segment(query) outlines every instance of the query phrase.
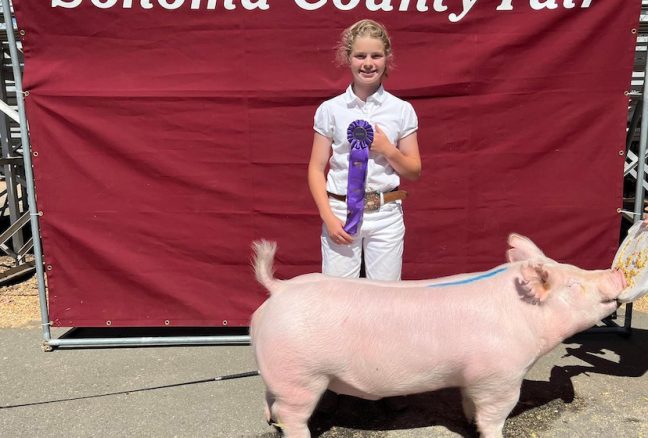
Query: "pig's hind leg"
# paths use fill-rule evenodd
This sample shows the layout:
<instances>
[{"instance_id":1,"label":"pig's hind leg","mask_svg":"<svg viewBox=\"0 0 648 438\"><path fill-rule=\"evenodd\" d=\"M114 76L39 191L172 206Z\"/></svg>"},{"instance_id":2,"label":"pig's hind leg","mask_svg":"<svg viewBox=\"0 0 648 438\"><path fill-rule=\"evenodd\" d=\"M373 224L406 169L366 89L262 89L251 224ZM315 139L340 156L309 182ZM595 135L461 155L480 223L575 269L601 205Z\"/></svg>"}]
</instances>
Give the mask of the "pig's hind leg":
<instances>
[{"instance_id":1,"label":"pig's hind leg","mask_svg":"<svg viewBox=\"0 0 648 438\"><path fill-rule=\"evenodd\" d=\"M499 438L503 437L503 430L506 419L519 400L521 381L514 384L498 382L493 382L493 384L480 385L476 388L468 388L464 397L468 396L474 405L474 418L478 429L482 438Z\"/></svg>"},{"instance_id":2,"label":"pig's hind leg","mask_svg":"<svg viewBox=\"0 0 648 438\"><path fill-rule=\"evenodd\" d=\"M265 418L268 423L268 424L272 424L275 420L272 416L271 410L275 399L275 396L268 390L267 389L265 393L264 406L264 410Z\"/></svg>"},{"instance_id":3,"label":"pig's hind leg","mask_svg":"<svg viewBox=\"0 0 648 438\"><path fill-rule=\"evenodd\" d=\"M326 389L329 383L328 378L323 376L318 378L314 377L309 380L307 384L297 386L293 384L289 387L283 388L274 393L275 399L270 408L273 418L277 421L276 425L280 428L286 438L310 438L310 433L307 423L322 395Z\"/></svg>"}]
</instances>

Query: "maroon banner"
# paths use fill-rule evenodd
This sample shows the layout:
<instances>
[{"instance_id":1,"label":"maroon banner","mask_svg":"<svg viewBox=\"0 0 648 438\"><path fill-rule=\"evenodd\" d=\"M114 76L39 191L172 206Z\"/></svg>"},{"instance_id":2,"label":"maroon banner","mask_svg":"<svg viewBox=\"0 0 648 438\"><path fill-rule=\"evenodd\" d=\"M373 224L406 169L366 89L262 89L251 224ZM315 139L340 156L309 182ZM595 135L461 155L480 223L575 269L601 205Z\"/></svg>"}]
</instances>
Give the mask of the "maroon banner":
<instances>
[{"instance_id":1,"label":"maroon banner","mask_svg":"<svg viewBox=\"0 0 648 438\"><path fill-rule=\"evenodd\" d=\"M34 172L53 325L62 326L244 326L267 294L254 280L249 264L251 241L262 238L278 241L277 274L280 278L320 270L320 221L307 187L306 172L313 135L313 114L320 102L342 92L351 79L348 71L333 64L334 50L340 31L362 17L384 22L392 36L396 65L384 87L412 103L418 115L423 174L419 182L402 184L411 194L405 202L406 237L403 278L425 278L486 269L505 262L506 236L513 231L530 236L550 257L586 268L610 267L619 239L627 104L641 0L222 0L14 0L25 56L24 84L33 151Z\"/></svg>"}]
</instances>

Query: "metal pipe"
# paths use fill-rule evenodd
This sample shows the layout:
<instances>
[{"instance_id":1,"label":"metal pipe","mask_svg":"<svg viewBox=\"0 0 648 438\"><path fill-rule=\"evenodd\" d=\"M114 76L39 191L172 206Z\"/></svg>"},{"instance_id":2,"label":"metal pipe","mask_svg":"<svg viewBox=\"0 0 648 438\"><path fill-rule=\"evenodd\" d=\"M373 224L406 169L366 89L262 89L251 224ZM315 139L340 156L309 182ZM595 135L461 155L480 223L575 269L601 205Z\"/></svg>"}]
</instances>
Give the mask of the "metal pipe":
<instances>
[{"instance_id":1,"label":"metal pipe","mask_svg":"<svg viewBox=\"0 0 648 438\"><path fill-rule=\"evenodd\" d=\"M80 347L137 346L152 346L157 345L161 346L176 345L210 345L225 344L230 345L234 344L239 345L250 345L250 335L232 335L230 336L186 336L166 337L162 336L156 337L104 338L54 339L49 340L48 345L54 347Z\"/></svg>"},{"instance_id":2,"label":"metal pipe","mask_svg":"<svg viewBox=\"0 0 648 438\"><path fill-rule=\"evenodd\" d=\"M2 0L3 12L8 40L16 91L16 95L20 125L20 130L27 190L29 209L31 220L31 228L33 239L36 273L37 277L43 336L45 343L51 341L51 334L45 287L43 263L39 224L34 185L34 181L31 158L31 148L29 140L24 102L21 71L19 62L11 12L11 6L9 0Z\"/></svg>"},{"instance_id":3,"label":"metal pipe","mask_svg":"<svg viewBox=\"0 0 648 438\"><path fill-rule=\"evenodd\" d=\"M632 320L633 307L633 303L631 302L626 304L625 310L624 327L630 329Z\"/></svg>"},{"instance_id":4,"label":"metal pipe","mask_svg":"<svg viewBox=\"0 0 648 438\"><path fill-rule=\"evenodd\" d=\"M648 76L648 62L646 62L644 66L644 79L643 90L641 100L642 103L640 137L640 143L638 155L637 178L635 193L634 213L635 212L634 222L641 220L641 213L643 212L644 196L643 186L645 171L645 158L648 135L648 104L646 101L646 96Z\"/></svg>"},{"instance_id":5,"label":"metal pipe","mask_svg":"<svg viewBox=\"0 0 648 438\"><path fill-rule=\"evenodd\" d=\"M630 328L623 326L596 326L598 327L593 327L581 333L613 333L625 335L630 335Z\"/></svg>"},{"instance_id":6,"label":"metal pipe","mask_svg":"<svg viewBox=\"0 0 648 438\"><path fill-rule=\"evenodd\" d=\"M648 137L648 103L646 100L646 93L648 89L647 85L648 77L648 59L644 66L644 78L643 89L641 99L642 108L641 115L640 142L638 154L638 159L636 185L635 191L634 218L633 223L642 220L644 207L644 189L643 185L645 177L645 160ZM625 328L630 330L632 315L632 303L626 304Z\"/></svg>"}]
</instances>

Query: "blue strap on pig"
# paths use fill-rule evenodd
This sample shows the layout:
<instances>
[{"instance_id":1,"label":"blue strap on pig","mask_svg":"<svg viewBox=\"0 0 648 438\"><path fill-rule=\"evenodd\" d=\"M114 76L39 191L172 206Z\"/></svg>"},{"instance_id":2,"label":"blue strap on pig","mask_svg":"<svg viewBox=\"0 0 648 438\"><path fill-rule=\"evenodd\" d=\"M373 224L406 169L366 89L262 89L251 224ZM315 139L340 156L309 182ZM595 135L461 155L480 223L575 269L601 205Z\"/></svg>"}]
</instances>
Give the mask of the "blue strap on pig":
<instances>
[{"instance_id":1,"label":"blue strap on pig","mask_svg":"<svg viewBox=\"0 0 648 438\"><path fill-rule=\"evenodd\" d=\"M426 287L441 287L459 285L467 284L475 282L483 279L492 277L498 274L507 270L508 268L504 267L498 269L481 274L477 275L473 277L466 278L459 280L440 283L432 284Z\"/></svg>"}]
</instances>

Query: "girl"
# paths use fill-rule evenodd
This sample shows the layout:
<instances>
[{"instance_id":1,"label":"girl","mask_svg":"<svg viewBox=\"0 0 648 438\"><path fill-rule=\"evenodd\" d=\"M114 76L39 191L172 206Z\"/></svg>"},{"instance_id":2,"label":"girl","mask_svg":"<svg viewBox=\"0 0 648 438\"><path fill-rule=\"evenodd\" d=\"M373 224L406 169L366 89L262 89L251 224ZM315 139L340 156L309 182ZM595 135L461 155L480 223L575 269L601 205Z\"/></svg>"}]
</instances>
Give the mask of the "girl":
<instances>
[{"instance_id":1,"label":"girl","mask_svg":"<svg viewBox=\"0 0 648 438\"><path fill-rule=\"evenodd\" d=\"M359 277L363 251L367 278L382 280L399 280L401 275L404 229L401 201L407 193L397 190L402 177L414 181L420 177L421 165L416 132L418 128L416 113L410 104L385 91L382 84L388 73L392 60L391 41L384 26L372 20L362 20L343 31L337 52L338 59L351 70L352 83L344 93L321 104L314 117L314 138L308 170L309 187L324 224L321 237L322 259L322 272L332 276ZM356 121L366 121L371 127L360 133L362 138L374 139L369 146L364 192L373 194L372 202L380 207L372 212L365 208L357 228L344 225L352 207L347 205L351 140L349 127ZM324 174L328 163L330 172Z\"/></svg>"}]
</instances>

